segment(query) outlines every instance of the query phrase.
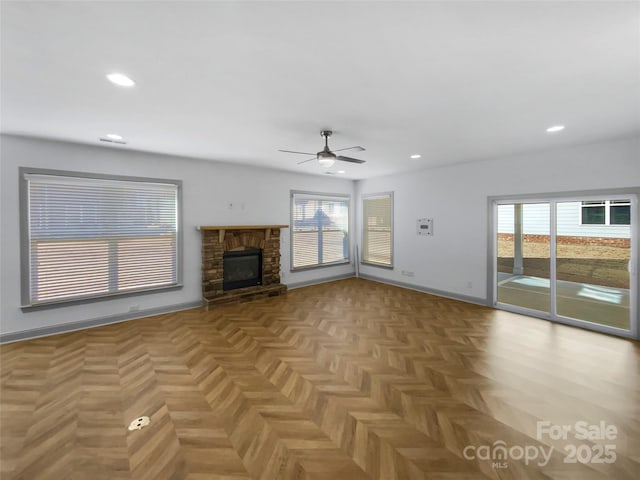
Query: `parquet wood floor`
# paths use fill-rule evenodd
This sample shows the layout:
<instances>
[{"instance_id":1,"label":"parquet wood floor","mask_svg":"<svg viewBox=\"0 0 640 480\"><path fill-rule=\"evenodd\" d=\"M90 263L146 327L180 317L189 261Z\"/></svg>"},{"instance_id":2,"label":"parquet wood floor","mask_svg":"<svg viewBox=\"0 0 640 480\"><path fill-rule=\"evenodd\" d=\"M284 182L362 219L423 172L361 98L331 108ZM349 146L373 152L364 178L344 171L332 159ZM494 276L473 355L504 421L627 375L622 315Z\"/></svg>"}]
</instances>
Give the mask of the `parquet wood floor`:
<instances>
[{"instance_id":1,"label":"parquet wood floor","mask_svg":"<svg viewBox=\"0 0 640 480\"><path fill-rule=\"evenodd\" d=\"M598 478L635 479L640 478L640 349L638 343L360 279L350 279L291 291L285 296L214 308L209 313L198 309L1 346L1 479L6 480L71 479L108 480L375 479L594 479ZM578 422L614 424L618 431L615 440L577 440L574 428L565 440L537 434L536 421L573 426ZM592 458L607 444L615 445L615 463L565 463L569 443L581 448L581 459ZM549 461L519 459L521 451L540 451L553 449ZM141 415L150 416L151 424L140 431L128 432L128 422ZM482 446L508 448L508 458L487 459Z\"/></svg>"}]
</instances>

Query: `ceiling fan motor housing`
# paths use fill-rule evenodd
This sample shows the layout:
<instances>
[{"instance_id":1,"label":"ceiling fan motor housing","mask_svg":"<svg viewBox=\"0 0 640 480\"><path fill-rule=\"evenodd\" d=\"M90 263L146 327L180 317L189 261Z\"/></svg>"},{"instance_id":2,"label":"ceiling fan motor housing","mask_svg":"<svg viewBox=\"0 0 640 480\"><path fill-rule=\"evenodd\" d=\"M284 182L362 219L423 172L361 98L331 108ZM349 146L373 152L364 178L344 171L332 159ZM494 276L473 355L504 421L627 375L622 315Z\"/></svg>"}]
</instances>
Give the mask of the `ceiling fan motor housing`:
<instances>
[{"instance_id":1,"label":"ceiling fan motor housing","mask_svg":"<svg viewBox=\"0 0 640 480\"><path fill-rule=\"evenodd\" d=\"M326 168L331 167L335 163L336 159L336 155L329 149L328 144L328 138L332 135L332 131L328 130L322 130L321 133L325 140L325 145L323 150L317 153L317 159L320 165Z\"/></svg>"},{"instance_id":2,"label":"ceiling fan motor housing","mask_svg":"<svg viewBox=\"0 0 640 480\"><path fill-rule=\"evenodd\" d=\"M336 156L333 152L325 150L324 150L317 153L317 157L319 160L322 159L334 159L337 157Z\"/></svg>"}]
</instances>

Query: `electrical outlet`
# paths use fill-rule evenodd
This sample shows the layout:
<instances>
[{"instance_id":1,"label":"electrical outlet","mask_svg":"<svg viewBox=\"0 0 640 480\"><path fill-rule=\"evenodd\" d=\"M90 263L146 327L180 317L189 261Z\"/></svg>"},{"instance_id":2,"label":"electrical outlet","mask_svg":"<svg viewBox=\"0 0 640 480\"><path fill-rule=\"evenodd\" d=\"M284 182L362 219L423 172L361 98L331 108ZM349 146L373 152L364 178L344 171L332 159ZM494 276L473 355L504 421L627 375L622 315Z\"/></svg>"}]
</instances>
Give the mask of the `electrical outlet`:
<instances>
[{"instance_id":1,"label":"electrical outlet","mask_svg":"<svg viewBox=\"0 0 640 480\"><path fill-rule=\"evenodd\" d=\"M138 312L140 309L140 305L131 305L129 308L129 312Z\"/></svg>"},{"instance_id":2,"label":"electrical outlet","mask_svg":"<svg viewBox=\"0 0 640 480\"><path fill-rule=\"evenodd\" d=\"M410 277L414 277L414 272L412 271L402 270L401 273L404 276Z\"/></svg>"},{"instance_id":3,"label":"electrical outlet","mask_svg":"<svg viewBox=\"0 0 640 480\"><path fill-rule=\"evenodd\" d=\"M466 284L466 288L468 289L472 289L473 287L473 283L472 281L468 281Z\"/></svg>"}]
</instances>

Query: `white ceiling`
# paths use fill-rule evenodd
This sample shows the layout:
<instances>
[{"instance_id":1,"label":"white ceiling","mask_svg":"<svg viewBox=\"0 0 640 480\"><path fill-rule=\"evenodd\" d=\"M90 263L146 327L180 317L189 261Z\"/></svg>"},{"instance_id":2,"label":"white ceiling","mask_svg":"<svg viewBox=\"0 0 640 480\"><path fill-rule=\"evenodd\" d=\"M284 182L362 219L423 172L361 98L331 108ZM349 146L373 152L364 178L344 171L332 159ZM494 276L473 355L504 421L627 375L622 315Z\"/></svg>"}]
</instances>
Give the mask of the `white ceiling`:
<instances>
[{"instance_id":1,"label":"white ceiling","mask_svg":"<svg viewBox=\"0 0 640 480\"><path fill-rule=\"evenodd\" d=\"M640 2L627 2L49 2L1 2L2 132L96 144L106 133L121 133L129 143L123 148L189 156L321 174L325 171L314 162L297 166L304 157L277 152L278 148L316 152L323 146L319 130L330 127L336 132L329 142L333 149L362 144L368 151L350 154L368 161L363 166L338 162L331 170L345 169L347 178L362 178L636 134L640 131ZM118 88L105 80L105 74L115 71L126 73L138 83L131 89ZM545 133L547 126L565 124L567 130L553 135ZM419 161L408 158L413 153L423 154Z\"/></svg>"}]
</instances>

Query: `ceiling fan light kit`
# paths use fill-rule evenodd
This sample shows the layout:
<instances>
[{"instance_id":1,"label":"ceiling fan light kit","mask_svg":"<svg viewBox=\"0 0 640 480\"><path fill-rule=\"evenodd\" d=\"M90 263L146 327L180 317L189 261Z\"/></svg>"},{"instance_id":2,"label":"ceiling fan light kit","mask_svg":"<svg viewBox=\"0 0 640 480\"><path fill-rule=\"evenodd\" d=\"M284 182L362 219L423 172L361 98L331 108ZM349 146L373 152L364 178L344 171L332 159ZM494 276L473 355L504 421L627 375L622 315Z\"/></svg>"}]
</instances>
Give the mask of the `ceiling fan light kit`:
<instances>
[{"instance_id":1,"label":"ceiling fan light kit","mask_svg":"<svg viewBox=\"0 0 640 480\"><path fill-rule=\"evenodd\" d=\"M323 167L328 168L334 165L336 156L333 153L329 152L319 152L317 155L318 163Z\"/></svg>"},{"instance_id":2,"label":"ceiling fan light kit","mask_svg":"<svg viewBox=\"0 0 640 480\"><path fill-rule=\"evenodd\" d=\"M328 130L324 130L319 133L325 140L325 145L323 149L315 154L316 156L297 163L301 164L309 162L313 160L317 160L319 165L324 168L329 168L334 165L336 160L361 164L366 162L363 160L357 159L340 155L337 155L328 148L328 138L332 135L332 131ZM363 151L366 149L358 145L337 150L335 151L342 151L354 149L359 151ZM282 152L307 155L314 155L308 152L303 152L287 150L278 150Z\"/></svg>"}]
</instances>

